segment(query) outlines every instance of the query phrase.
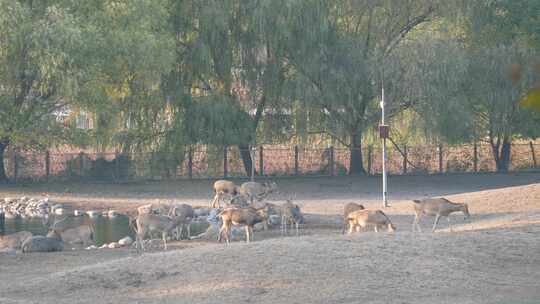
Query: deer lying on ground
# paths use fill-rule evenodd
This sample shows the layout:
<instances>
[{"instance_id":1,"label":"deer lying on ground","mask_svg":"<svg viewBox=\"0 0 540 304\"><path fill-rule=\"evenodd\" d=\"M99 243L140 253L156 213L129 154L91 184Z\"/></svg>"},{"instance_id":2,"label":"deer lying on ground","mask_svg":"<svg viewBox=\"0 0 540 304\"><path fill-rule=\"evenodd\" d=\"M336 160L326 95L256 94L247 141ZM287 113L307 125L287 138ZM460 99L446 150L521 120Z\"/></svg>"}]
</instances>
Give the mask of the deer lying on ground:
<instances>
[{"instance_id":1,"label":"deer lying on ground","mask_svg":"<svg viewBox=\"0 0 540 304\"><path fill-rule=\"evenodd\" d=\"M419 223L420 219L423 215L435 216L435 221L432 230L434 232L439 221L441 216L446 216L449 224L450 230L452 230L452 228L449 215L454 212L462 212L467 220L470 215L468 209L468 205L466 204L454 203L444 198L428 198L421 200L413 200L414 205L415 217L413 224L413 233L417 227L420 232L422 231Z\"/></svg>"},{"instance_id":2,"label":"deer lying on ground","mask_svg":"<svg viewBox=\"0 0 540 304\"><path fill-rule=\"evenodd\" d=\"M246 182L241 185L239 189L239 193L246 196L250 201L253 205L254 199L256 199L260 201L264 199L271 193L277 190L277 186L275 182L266 182L262 183L254 182Z\"/></svg>"},{"instance_id":3,"label":"deer lying on ground","mask_svg":"<svg viewBox=\"0 0 540 304\"><path fill-rule=\"evenodd\" d=\"M25 240L21 247L23 253L36 252L47 252L62 251L64 248L64 243L61 237L61 231L57 225L61 222L65 221L68 218L66 217L59 221L55 220L53 225L49 229L49 233L45 236L33 236Z\"/></svg>"},{"instance_id":4,"label":"deer lying on ground","mask_svg":"<svg viewBox=\"0 0 540 304\"><path fill-rule=\"evenodd\" d=\"M354 211L361 210L365 209L363 205L351 202L352 203L347 203L344 207L343 225L342 230L342 234L344 234L346 229L349 229L348 225L349 223L347 219L348 215L352 212Z\"/></svg>"},{"instance_id":5,"label":"deer lying on ground","mask_svg":"<svg viewBox=\"0 0 540 304\"><path fill-rule=\"evenodd\" d=\"M162 238L164 245L164 249L167 250L167 244L166 240L168 235L181 223L182 217L172 217L163 215L151 214L139 214L135 220L136 242L138 251L140 249L144 250L143 240L147 233L150 233L154 231L160 232L162 234ZM173 207L172 214L177 214Z\"/></svg>"},{"instance_id":6,"label":"deer lying on ground","mask_svg":"<svg viewBox=\"0 0 540 304\"><path fill-rule=\"evenodd\" d=\"M224 194L228 194L232 196L236 196L239 192L239 188L238 186L234 184L234 182L226 180L219 180L215 182L213 186L214 190L214 197L210 204L210 208L219 208L219 203L223 198Z\"/></svg>"},{"instance_id":7,"label":"deer lying on ground","mask_svg":"<svg viewBox=\"0 0 540 304\"><path fill-rule=\"evenodd\" d=\"M229 238L231 225L241 225L245 226L246 238L246 242L248 243L253 240L253 226L258 223L266 223L268 216L268 207L264 207L259 209L251 208L229 208L224 210L217 215L222 219L222 223L223 223L218 235L218 240L220 243L225 232L225 240L228 245L230 241Z\"/></svg>"},{"instance_id":8,"label":"deer lying on ground","mask_svg":"<svg viewBox=\"0 0 540 304\"><path fill-rule=\"evenodd\" d=\"M191 222L194 217L194 211L192 205L182 204L178 204L180 205L175 205L170 209L169 216L175 220L177 224L176 229L176 239L179 240L182 238L182 234L185 228L187 228L187 234L188 240L191 236Z\"/></svg>"},{"instance_id":9,"label":"deer lying on ground","mask_svg":"<svg viewBox=\"0 0 540 304\"><path fill-rule=\"evenodd\" d=\"M21 231L9 235L1 236L0 237L0 249L11 249L16 250L20 249L25 240L31 237L32 237L32 233L27 231Z\"/></svg>"},{"instance_id":10,"label":"deer lying on ground","mask_svg":"<svg viewBox=\"0 0 540 304\"><path fill-rule=\"evenodd\" d=\"M357 232L362 228L373 226L375 231L378 232L380 228L387 226L388 232L394 232L396 228L395 227L385 213L379 210L359 210L348 213L347 220L349 227L349 234L353 232L355 227Z\"/></svg>"},{"instance_id":11,"label":"deer lying on ground","mask_svg":"<svg viewBox=\"0 0 540 304\"><path fill-rule=\"evenodd\" d=\"M296 230L296 236L300 235L299 234L299 224L303 222L303 217L299 205L293 204L291 200L287 200L286 203L281 206L281 235L288 234L287 227L290 223L292 229L294 223Z\"/></svg>"}]
</instances>

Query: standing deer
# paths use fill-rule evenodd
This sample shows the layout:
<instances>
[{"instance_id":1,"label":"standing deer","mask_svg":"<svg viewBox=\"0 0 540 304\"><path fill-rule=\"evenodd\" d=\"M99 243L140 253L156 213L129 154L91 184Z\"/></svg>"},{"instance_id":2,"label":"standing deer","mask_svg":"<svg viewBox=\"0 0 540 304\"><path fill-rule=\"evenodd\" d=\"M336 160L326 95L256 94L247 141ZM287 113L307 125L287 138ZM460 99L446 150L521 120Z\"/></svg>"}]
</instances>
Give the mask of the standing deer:
<instances>
[{"instance_id":1,"label":"standing deer","mask_svg":"<svg viewBox=\"0 0 540 304\"><path fill-rule=\"evenodd\" d=\"M162 233L162 238L165 250L167 250L167 244L166 239L169 234L181 223L182 217L175 217L153 214L142 213L138 215L135 221L136 230L136 235L137 249L144 250L143 240L147 233L155 231ZM176 211L172 210L172 214L176 214Z\"/></svg>"},{"instance_id":2,"label":"standing deer","mask_svg":"<svg viewBox=\"0 0 540 304\"><path fill-rule=\"evenodd\" d=\"M299 224L303 222L303 217L299 205L293 204L291 200L287 200L286 203L281 206L281 235L288 234L287 227L290 223L292 229L292 225L294 224L296 229L296 236L300 235L299 234Z\"/></svg>"},{"instance_id":3,"label":"standing deer","mask_svg":"<svg viewBox=\"0 0 540 304\"><path fill-rule=\"evenodd\" d=\"M251 208L230 208L226 209L219 213L219 217L221 218L223 223L218 235L218 240L220 243L225 232L225 240L228 245L230 241L229 238L231 225L241 225L245 226L246 240L247 244L248 243L253 240L253 226L258 223L266 223L268 216L268 207L264 207L259 209Z\"/></svg>"},{"instance_id":4,"label":"standing deer","mask_svg":"<svg viewBox=\"0 0 540 304\"><path fill-rule=\"evenodd\" d=\"M267 197L271 193L277 190L277 184L274 182L266 182L262 183L254 182L245 182L240 186L239 190L240 194L244 195L253 203L255 198L260 201Z\"/></svg>"},{"instance_id":5,"label":"standing deer","mask_svg":"<svg viewBox=\"0 0 540 304\"><path fill-rule=\"evenodd\" d=\"M434 224L432 228L432 232L434 232L439 221L441 216L446 216L449 224L450 230L452 230L452 228L449 215L454 212L462 212L467 220L470 216L467 204L454 203L444 198L429 198L421 200L413 200L414 205L415 217L413 224L413 233L417 227L420 232L422 231L419 223L420 219L423 215L435 216Z\"/></svg>"},{"instance_id":6,"label":"standing deer","mask_svg":"<svg viewBox=\"0 0 540 304\"><path fill-rule=\"evenodd\" d=\"M355 227L357 232L362 228L368 227L370 226L374 227L375 232L378 232L380 228L385 227L388 229L388 232L394 232L396 228L395 227L385 213L380 210L362 210L354 211L348 214L347 219L349 223L349 233L352 233Z\"/></svg>"},{"instance_id":7,"label":"standing deer","mask_svg":"<svg viewBox=\"0 0 540 304\"><path fill-rule=\"evenodd\" d=\"M191 222L194 217L194 211L192 206L187 204L179 204L171 208L169 212L169 217L174 218L177 223L176 230L176 239L179 240L182 238L182 234L185 228L187 228L188 240L191 236Z\"/></svg>"},{"instance_id":8,"label":"standing deer","mask_svg":"<svg viewBox=\"0 0 540 304\"><path fill-rule=\"evenodd\" d=\"M234 182L226 180L219 180L215 182L213 186L214 190L214 197L210 204L210 208L214 209L215 208L219 208L219 203L223 198L224 194L228 194L232 196L236 196L239 192L239 188L238 186L234 184Z\"/></svg>"},{"instance_id":9,"label":"standing deer","mask_svg":"<svg viewBox=\"0 0 540 304\"><path fill-rule=\"evenodd\" d=\"M342 230L342 234L344 234L346 229L349 229L348 224L349 226L349 222L347 219L349 214L354 211L361 210L365 209L363 205L351 202L352 203L347 203L344 207L343 225Z\"/></svg>"}]
</instances>

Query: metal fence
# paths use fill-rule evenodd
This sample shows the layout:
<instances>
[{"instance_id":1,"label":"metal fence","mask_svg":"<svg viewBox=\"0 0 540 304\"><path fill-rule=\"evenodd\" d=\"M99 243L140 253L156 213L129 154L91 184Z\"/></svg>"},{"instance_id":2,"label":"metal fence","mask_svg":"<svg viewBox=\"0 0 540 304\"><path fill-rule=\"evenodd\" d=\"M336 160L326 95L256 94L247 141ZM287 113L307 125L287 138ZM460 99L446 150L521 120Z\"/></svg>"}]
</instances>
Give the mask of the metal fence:
<instances>
[{"instance_id":1,"label":"metal fence","mask_svg":"<svg viewBox=\"0 0 540 304\"><path fill-rule=\"evenodd\" d=\"M226 147L204 146L177 153L62 153L8 152L4 160L7 174L11 181L80 180L125 181L138 180L164 180L233 177L247 177L238 147ZM388 172L395 175L406 174L423 174L465 172L494 172L496 168L489 145L438 145L434 146L394 147L388 148ZM350 149L342 148L304 148L297 146L266 145L257 147L253 152L256 175L271 176L331 176L348 174L350 167ZM531 170L537 168L539 145L529 144L512 144L510 166L511 171ZM371 175L381 173L382 154L380 149L368 146L362 150L364 169Z\"/></svg>"}]
</instances>

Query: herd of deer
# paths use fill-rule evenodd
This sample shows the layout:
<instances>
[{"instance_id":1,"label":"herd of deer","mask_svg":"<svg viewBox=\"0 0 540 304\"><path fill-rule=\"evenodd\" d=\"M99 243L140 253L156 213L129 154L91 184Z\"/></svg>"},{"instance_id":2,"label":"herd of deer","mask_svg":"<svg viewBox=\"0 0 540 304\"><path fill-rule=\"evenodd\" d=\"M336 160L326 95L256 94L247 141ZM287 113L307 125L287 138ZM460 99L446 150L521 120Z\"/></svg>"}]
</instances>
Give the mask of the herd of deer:
<instances>
[{"instance_id":1,"label":"herd of deer","mask_svg":"<svg viewBox=\"0 0 540 304\"><path fill-rule=\"evenodd\" d=\"M261 223L266 231L270 215L279 216L281 225L281 235L287 234L288 226L295 226L297 236L300 226L304 220L300 207L288 199L284 204L278 205L262 201L270 194L278 189L274 182L265 183L247 182L239 186L228 180L218 180L213 184L214 197L210 204L210 208L219 210L217 216L222 222L217 239L221 242L224 238L228 245L230 240L231 226L245 226L246 243L253 240L253 229L256 224ZM150 204L139 207L136 215L127 214L130 218L130 225L136 233L136 250L144 250L144 240L150 233L157 232L161 234L165 250L167 249L167 239L169 234L179 240L183 235L184 228L187 228L187 237L190 238L190 228L191 222L197 215L192 205L183 204L161 205L156 209ZM46 236L36 236L28 235L22 232L0 237L0 247L8 245L21 248L23 252L63 251L63 242L62 237L66 231L60 230L57 225L65 219L55 220ZM343 223L342 233L358 231L362 228L371 227L377 232L382 228L386 228L390 233L396 229L386 214L380 210L369 210L357 203L349 203L344 206ZM422 231L419 222L423 215L436 216L432 231L434 231L441 217L447 217L451 230L449 215L454 212L462 212L468 219L469 213L467 204L454 203L444 198L430 198L421 200L413 200L415 216L413 223L413 231ZM71 233L82 238L92 237L93 229L72 228Z\"/></svg>"}]
</instances>

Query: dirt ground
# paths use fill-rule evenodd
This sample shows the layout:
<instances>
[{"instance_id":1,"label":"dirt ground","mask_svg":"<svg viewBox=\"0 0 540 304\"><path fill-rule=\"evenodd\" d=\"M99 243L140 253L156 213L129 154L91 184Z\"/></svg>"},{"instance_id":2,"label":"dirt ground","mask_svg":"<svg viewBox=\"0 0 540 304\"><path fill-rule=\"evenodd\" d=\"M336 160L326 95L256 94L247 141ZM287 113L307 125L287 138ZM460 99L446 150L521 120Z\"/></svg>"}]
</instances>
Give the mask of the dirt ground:
<instances>
[{"instance_id":1,"label":"dirt ground","mask_svg":"<svg viewBox=\"0 0 540 304\"><path fill-rule=\"evenodd\" d=\"M228 246L212 242L179 241L167 252L155 251L139 255L129 249L86 250L22 255L0 254L0 303L303 303L540 303L540 173L427 176L396 176L389 179L391 207L385 210L398 229L395 234L367 232L344 236L340 234L342 206L348 202L361 202L369 208L380 208L380 179L375 177L277 179L280 192L270 199L278 202L292 195L307 215L299 237L280 237L277 231L255 233L255 241L250 244L236 242ZM116 210L126 211L145 203L171 200L206 206L211 198L211 181L179 181L130 184L109 184L83 183L0 186L0 197L32 196L47 192L52 201L64 203L78 209ZM467 202L472 216L467 222L460 214L452 215L453 233L449 229L446 220L440 222L438 233L429 233L433 218L422 220L423 233L412 233L412 208L410 199L444 195L455 202Z\"/></svg>"}]
</instances>

